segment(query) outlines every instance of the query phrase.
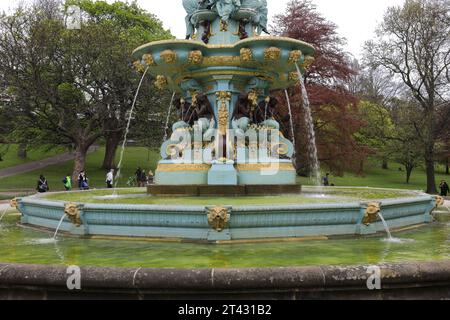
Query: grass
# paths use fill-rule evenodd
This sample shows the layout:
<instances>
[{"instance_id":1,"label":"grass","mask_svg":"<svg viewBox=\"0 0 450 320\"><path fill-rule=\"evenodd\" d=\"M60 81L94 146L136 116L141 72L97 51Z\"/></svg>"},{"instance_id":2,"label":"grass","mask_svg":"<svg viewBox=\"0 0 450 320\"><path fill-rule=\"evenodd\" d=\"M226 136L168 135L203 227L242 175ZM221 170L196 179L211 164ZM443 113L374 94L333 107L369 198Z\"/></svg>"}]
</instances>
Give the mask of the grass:
<instances>
[{"instance_id":1,"label":"grass","mask_svg":"<svg viewBox=\"0 0 450 320\"><path fill-rule=\"evenodd\" d=\"M35 189L40 174L44 174L49 183L50 191L60 191L64 189L62 181L67 174L72 172L74 164L73 160L65 163L51 166L44 169L2 179L0 179L0 192L15 190L26 190ZM137 167L141 167L146 170L155 170L160 155L154 151L149 153L147 148L139 147L130 147L126 149L124 156L124 163L122 171L122 177L119 183L119 187L125 187L129 177L134 175ZM104 148L99 148L99 150L87 156L86 170L90 181L90 188L105 188L106 171L100 168L103 161L104 152Z\"/></svg>"},{"instance_id":2,"label":"grass","mask_svg":"<svg viewBox=\"0 0 450 320\"><path fill-rule=\"evenodd\" d=\"M406 184L405 171L399 171L400 164L390 163L390 169L386 170L381 169L380 165L375 162L369 162L366 168L365 177L357 176L351 173L347 173L344 177L331 176L330 181L337 186L355 186L383 188L419 190L426 190L426 175L423 168L417 168L413 173L410 184ZM45 169L23 174L8 178L0 179L0 191L23 190L35 189L38 177L42 172L48 179L51 191L58 191L63 190L62 180L64 176L71 172L73 168L73 160L66 163L52 166ZM150 152L147 148L139 147L130 147L126 149L122 172L122 177L119 183L119 187L127 187L126 183L129 177L133 176L136 169L139 166L146 170L155 170L158 162L160 158L158 153L155 149ZM105 188L105 176L106 172L99 168L103 160L104 148L103 147L88 156L86 165L87 173L90 179L90 188ZM436 177L436 181L445 180L450 180L450 176L444 174L444 167L437 167ZM300 177L297 182L303 185L311 185L311 181L307 178ZM50 156L48 153L45 157Z\"/></svg>"},{"instance_id":3,"label":"grass","mask_svg":"<svg viewBox=\"0 0 450 320\"><path fill-rule=\"evenodd\" d=\"M14 144L11 144L6 155L3 157L3 161L0 161L0 169L3 169L32 162L37 161L63 153L66 151L62 148L54 148L49 150L44 147L33 149L27 151L27 159L22 159L17 156L18 145ZM2 145L0 148L4 147Z\"/></svg>"},{"instance_id":4,"label":"grass","mask_svg":"<svg viewBox=\"0 0 450 320\"><path fill-rule=\"evenodd\" d=\"M189 205L193 206L197 205L201 206L210 205L231 205L235 206L244 205L262 205L266 206L275 204L280 205L310 204L327 202L331 203L348 202L366 200L378 200L410 196L413 193L404 191L369 189L371 190L351 188L337 189L330 188L326 190L330 196L325 198L309 196L307 193L300 195L268 196L240 197L147 197L145 189L133 188L135 189L121 189L119 192L120 198L113 199L109 198L100 198L103 196L111 196L111 190L95 190L83 192L77 192L53 194L46 195L46 199L58 201L92 203L117 204L135 204L158 205Z\"/></svg>"},{"instance_id":5,"label":"grass","mask_svg":"<svg viewBox=\"0 0 450 320\"><path fill-rule=\"evenodd\" d=\"M418 168L414 170L409 184L406 183L406 174L404 170L399 171L400 165L391 162L388 170L381 169L381 165L371 160L366 168L364 176L358 176L351 173L346 173L344 177L330 176L330 182L336 186L355 186L381 188L404 189L426 191L426 174L424 168ZM450 180L450 176L445 174L444 166L437 166L436 171L436 181L439 185L440 180ZM306 185L310 185L311 183L310 179L301 177L297 179L299 184Z\"/></svg>"}]
</instances>

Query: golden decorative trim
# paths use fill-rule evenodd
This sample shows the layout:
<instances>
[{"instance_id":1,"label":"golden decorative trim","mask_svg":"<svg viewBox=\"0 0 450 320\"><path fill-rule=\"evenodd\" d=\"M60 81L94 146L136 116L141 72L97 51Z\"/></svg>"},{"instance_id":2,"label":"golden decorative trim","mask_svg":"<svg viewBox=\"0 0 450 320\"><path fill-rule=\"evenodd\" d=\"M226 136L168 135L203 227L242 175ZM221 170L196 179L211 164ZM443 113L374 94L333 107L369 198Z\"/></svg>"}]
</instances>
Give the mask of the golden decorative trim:
<instances>
[{"instance_id":1,"label":"golden decorative trim","mask_svg":"<svg viewBox=\"0 0 450 320\"><path fill-rule=\"evenodd\" d=\"M252 106L257 106L258 104L258 92L254 89L253 89L249 92L248 96L248 100L252 103Z\"/></svg>"},{"instance_id":2,"label":"golden decorative trim","mask_svg":"<svg viewBox=\"0 0 450 320\"><path fill-rule=\"evenodd\" d=\"M216 93L216 95L219 101L220 101L220 105L218 113L218 125L219 133L222 135L226 135L227 130L229 129L229 114L227 106L227 101L228 103L231 99L232 95L230 92L223 91L221 91Z\"/></svg>"},{"instance_id":3,"label":"golden decorative trim","mask_svg":"<svg viewBox=\"0 0 450 320\"><path fill-rule=\"evenodd\" d=\"M279 155L287 155L289 151L289 148L287 144L285 143L280 143L272 146L272 151Z\"/></svg>"},{"instance_id":4,"label":"golden decorative trim","mask_svg":"<svg viewBox=\"0 0 450 320\"><path fill-rule=\"evenodd\" d=\"M315 58L312 56L306 56L304 61L301 65L302 68L306 69L310 67L315 61Z\"/></svg>"},{"instance_id":5,"label":"golden decorative trim","mask_svg":"<svg viewBox=\"0 0 450 320\"><path fill-rule=\"evenodd\" d=\"M264 59L267 61L278 61L281 57L281 49L280 49L276 47L271 47L264 50Z\"/></svg>"},{"instance_id":6,"label":"golden decorative trim","mask_svg":"<svg viewBox=\"0 0 450 320\"><path fill-rule=\"evenodd\" d=\"M189 54L188 60L189 64L194 65L198 65L202 64L203 60L203 55L201 51L199 50L193 50L195 51L191 51Z\"/></svg>"},{"instance_id":7,"label":"golden decorative trim","mask_svg":"<svg viewBox=\"0 0 450 320\"><path fill-rule=\"evenodd\" d=\"M11 200L10 203L10 207L15 208L19 207L18 206L18 200L15 198Z\"/></svg>"},{"instance_id":8,"label":"golden decorative trim","mask_svg":"<svg viewBox=\"0 0 450 320\"><path fill-rule=\"evenodd\" d=\"M209 171L211 167L211 165L207 164L159 164L157 170L155 171L160 172L170 172L189 171Z\"/></svg>"},{"instance_id":9,"label":"golden decorative trim","mask_svg":"<svg viewBox=\"0 0 450 320\"><path fill-rule=\"evenodd\" d=\"M435 207L437 208L443 206L445 203L445 199L441 196L436 196L436 202Z\"/></svg>"},{"instance_id":10,"label":"golden decorative trim","mask_svg":"<svg viewBox=\"0 0 450 320\"><path fill-rule=\"evenodd\" d=\"M372 203L369 203L367 208L366 208L364 217L362 223L367 226L368 226L376 221L378 217L378 215L381 211L380 203L374 202L370 202Z\"/></svg>"},{"instance_id":11,"label":"golden decorative trim","mask_svg":"<svg viewBox=\"0 0 450 320\"><path fill-rule=\"evenodd\" d=\"M167 78L165 76L161 75L157 75L156 80L154 83L157 89L158 88L159 90L163 90L168 84Z\"/></svg>"},{"instance_id":12,"label":"golden decorative trim","mask_svg":"<svg viewBox=\"0 0 450 320\"><path fill-rule=\"evenodd\" d=\"M290 72L288 78L289 81L295 82L299 82L300 78L299 79L299 75L297 71L293 71L295 72Z\"/></svg>"},{"instance_id":13,"label":"golden decorative trim","mask_svg":"<svg viewBox=\"0 0 450 320\"><path fill-rule=\"evenodd\" d=\"M69 203L65 205L65 207L64 212L69 219L76 227L80 227L83 224L80 216L80 212L77 204L71 203Z\"/></svg>"},{"instance_id":14,"label":"golden decorative trim","mask_svg":"<svg viewBox=\"0 0 450 320\"><path fill-rule=\"evenodd\" d=\"M141 62L141 61L138 60L133 62L133 66L136 71L140 73L143 73L145 71L145 67L144 66Z\"/></svg>"},{"instance_id":15,"label":"golden decorative trim","mask_svg":"<svg viewBox=\"0 0 450 320\"><path fill-rule=\"evenodd\" d=\"M249 62L253 61L253 53L251 49L247 48L242 48L240 51L240 60L243 62Z\"/></svg>"},{"instance_id":16,"label":"golden decorative trim","mask_svg":"<svg viewBox=\"0 0 450 320\"><path fill-rule=\"evenodd\" d=\"M221 232L226 228L231 216L229 213L227 208L218 206L218 207L209 208L208 211L208 222L211 227L218 232Z\"/></svg>"},{"instance_id":17,"label":"golden decorative trim","mask_svg":"<svg viewBox=\"0 0 450 320\"><path fill-rule=\"evenodd\" d=\"M163 59L167 64L171 64L175 63L177 59L176 52L172 50L164 50L160 55L161 59Z\"/></svg>"},{"instance_id":18,"label":"golden decorative trim","mask_svg":"<svg viewBox=\"0 0 450 320\"><path fill-rule=\"evenodd\" d=\"M212 56L208 57L204 57L202 66L240 66L241 60L241 58L236 56Z\"/></svg>"},{"instance_id":19,"label":"golden decorative trim","mask_svg":"<svg viewBox=\"0 0 450 320\"><path fill-rule=\"evenodd\" d=\"M257 164L238 164L237 166L237 170L240 171L255 171L268 170L272 170L276 163L259 163ZM278 170L281 171L296 171L294 167L291 163L279 163L278 166Z\"/></svg>"},{"instance_id":20,"label":"golden decorative trim","mask_svg":"<svg viewBox=\"0 0 450 320\"><path fill-rule=\"evenodd\" d=\"M302 54L301 50L292 50L289 55L288 63L298 63L300 61Z\"/></svg>"},{"instance_id":21,"label":"golden decorative trim","mask_svg":"<svg viewBox=\"0 0 450 320\"><path fill-rule=\"evenodd\" d=\"M148 66L155 66L156 64L152 55L150 54L144 54L143 56L143 60L146 64Z\"/></svg>"},{"instance_id":22,"label":"golden decorative trim","mask_svg":"<svg viewBox=\"0 0 450 320\"><path fill-rule=\"evenodd\" d=\"M221 20L220 27L220 31L222 32L224 32L228 31L228 23L226 22L227 21Z\"/></svg>"}]
</instances>

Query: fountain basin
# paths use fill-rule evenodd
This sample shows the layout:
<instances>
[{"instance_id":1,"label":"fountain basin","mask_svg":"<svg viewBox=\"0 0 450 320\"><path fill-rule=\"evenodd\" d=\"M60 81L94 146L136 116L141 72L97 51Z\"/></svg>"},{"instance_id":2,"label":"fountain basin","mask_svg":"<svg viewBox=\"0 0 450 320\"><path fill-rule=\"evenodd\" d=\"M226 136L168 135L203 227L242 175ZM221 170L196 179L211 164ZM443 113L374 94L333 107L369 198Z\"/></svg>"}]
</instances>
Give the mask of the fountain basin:
<instances>
[{"instance_id":1,"label":"fountain basin","mask_svg":"<svg viewBox=\"0 0 450 320\"><path fill-rule=\"evenodd\" d=\"M304 201L301 196L271 197L205 198L175 198L175 203L163 198L148 197L151 204L132 204L139 202L135 195L128 202L121 198L111 204L112 200L105 200L103 204L100 200L74 201L79 196L87 197L90 193L77 193L27 197L18 200L18 209L22 214L21 224L55 230L69 204L76 208L76 219L64 218L60 231L73 235L84 236L115 236L166 239L178 239L190 241L203 241L215 243L226 243L234 241L268 239L369 235L384 231L384 227L380 219L375 219L368 224L363 223L370 200L358 200L345 194L339 198L339 191L330 189L327 198L312 198ZM419 194L412 195L407 193L400 198L376 200L380 203L381 211L390 228L397 229L432 222L431 214L437 201L434 196ZM58 199L53 201L52 196Z\"/></svg>"}]
</instances>

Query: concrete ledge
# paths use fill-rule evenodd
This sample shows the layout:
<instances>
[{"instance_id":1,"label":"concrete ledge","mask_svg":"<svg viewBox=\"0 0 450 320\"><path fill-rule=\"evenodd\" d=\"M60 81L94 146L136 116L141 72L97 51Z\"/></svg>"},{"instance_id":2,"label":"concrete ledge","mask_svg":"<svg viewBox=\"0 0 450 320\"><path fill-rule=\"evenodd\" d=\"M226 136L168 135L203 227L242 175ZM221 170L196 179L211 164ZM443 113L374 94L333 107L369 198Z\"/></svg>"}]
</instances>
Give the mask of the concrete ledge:
<instances>
[{"instance_id":1,"label":"concrete ledge","mask_svg":"<svg viewBox=\"0 0 450 320\"><path fill-rule=\"evenodd\" d=\"M81 290L69 291L66 284L68 278L67 269L63 266L0 264L0 299L36 299L83 298L167 299L450 299L450 261L443 262L398 264L380 264L382 290L369 291L367 287L367 280L370 275L367 271L367 266L339 267L327 266L321 267L250 269L194 269L190 270L178 269L126 269L81 267Z\"/></svg>"}]
</instances>

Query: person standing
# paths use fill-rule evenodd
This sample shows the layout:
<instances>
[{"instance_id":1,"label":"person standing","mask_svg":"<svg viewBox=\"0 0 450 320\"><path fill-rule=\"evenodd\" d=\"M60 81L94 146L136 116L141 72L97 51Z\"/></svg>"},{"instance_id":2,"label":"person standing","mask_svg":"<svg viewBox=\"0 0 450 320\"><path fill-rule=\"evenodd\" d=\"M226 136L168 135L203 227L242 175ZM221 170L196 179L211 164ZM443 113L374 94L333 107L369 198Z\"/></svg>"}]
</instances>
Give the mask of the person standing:
<instances>
[{"instance_id":1,"label":"person standing","mask_svg":"<svg viewBox=\"0 0 450 320\"><path fill-rule=\"evenodd\" d=\"M106 180L107 188L110 189L114 188L113 187L114 179L114 170L112 169L107 173Z\"/></svg>"},{"instance_id":2,"label":"person standing","mask_svg":"<svg viewBox=\"0 0 450 320\"><path fill-rule=\"evenodd\" d=\"M442 197L446 197L448 194L450 190L450 188L446 181L442 180L440 184L441 194Z\"/></svg>"},{"instance_id":3,"label":"person standing","mask_svg":"<svg viewBox=\"0 0 450 320\"><path fill-rule=\"evenodd\" d=\"M47 179L42 175L40 175L37 185L37 191L40 193L45 193L49 191L49 187Z\"/></svg>"},{"instance_id":4,"label":"person standing","mask_svg":"<svg viewBox=\"0 0 450 320\"><path fill-rule=\"evenodd\" d=\"M154 174L152 170L149 170L148 175L148 181L147 179L148 184L153 184L154 182Z\"/></svg>"},{"instance_id":5,"label":"person standing","mask_svg":"<svg viewBox=\"0 0 450 320\"><path fill-rule=\"evenodd\" d=\"M87 176L85 171L84 170L79 174L78 179L78 185L80 190L89 190L89 185Z\"/></svg>"},{"instance_id":6,"label":"person standing","mask_svg":"<svg viewBox=\"0 0 450 320\"><path fill-rule=\"evenodd\" d=\"M329 178L330 174L328 172L325 177L323 179L323 186L330 186L330 183Z\"/></svg>"},{"instance_id":7,"label":"person standing","mask_svg":"<svg viewBox=\"0 0 450 320\"><path fill-rule=\"evenodd\" d=\"M71 175L69 174L67 174L65 178L64 178L62 182L63 182L64 186L66 191L71 191L72 187L72 182Z\"/></svg>"}]
</instances>

